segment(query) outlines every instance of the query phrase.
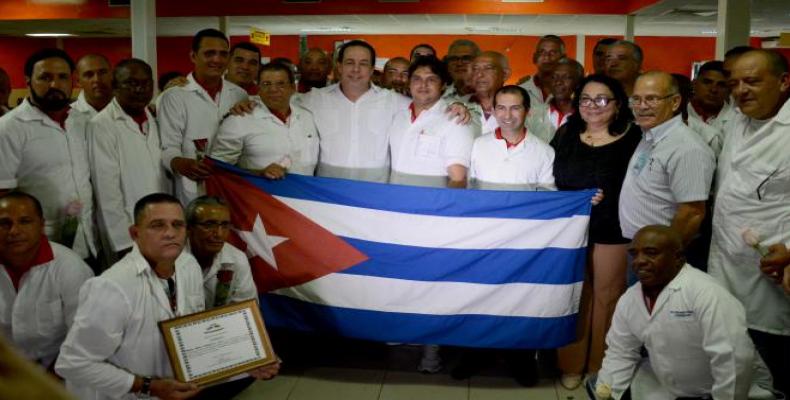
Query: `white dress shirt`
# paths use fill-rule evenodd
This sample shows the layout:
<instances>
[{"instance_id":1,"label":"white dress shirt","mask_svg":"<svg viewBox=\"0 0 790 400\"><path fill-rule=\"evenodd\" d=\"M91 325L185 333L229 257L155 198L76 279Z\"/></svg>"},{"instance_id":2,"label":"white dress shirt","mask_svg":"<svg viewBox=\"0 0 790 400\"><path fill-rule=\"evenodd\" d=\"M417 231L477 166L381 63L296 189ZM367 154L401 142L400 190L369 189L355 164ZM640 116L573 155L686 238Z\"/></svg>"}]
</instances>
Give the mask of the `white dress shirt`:
<instances>
[{"instance_id":1,"label":"white dress shirt","mask_svg":"<svg viewBox=\"0 0 790 400\"><path fill-rule=\"evenodd\" d=\"M113 253L132 247L133 242L128 232L129 227L134 223L134 206L139 199L151 193L170 191L169 183L161 163L161 152L159 134L155 118L146 110L147 121L143 123L143 129L122 109L114 98L110 104L91 121L88 126L89 152L93 184L99 189L95 193L101 230L111 246Z\"/></svg>"},{"instance_id":2,"label":"white dress shirt","mask_svg":"<svg viewBox=\"0 0 790 400\"><path fill-rule=\"evenodd\" d=\"M97 110L91 105L87 101L85 97L85 91L82 90L75 101L71 103L71 108L70 117L75 118L75 122L74 125L76 129L75 132L78 132L84 135L83 139L84 139L87 147L87 125L93 117L94 117L102 110Z\"/></svg>"},{"instance_id":3,"label":"white dress shirt","mask_svg":"<svg viewBox=\"0 0 790 400\"><path fill-rule=\"evenodd\" d=\"M3 334L31 360L39 361L45 367L49 367L56 357L76 312L80 286L94 274L78 255L69 249L56 243L43 240L41 251L45 251L44 246L50 246L52 258L29 269L20 279L18 292L4 266L0 262L0 327Z\"/></svg>"},{"instance_id":4,"label":"white dress shirt","mask_svg":"<svg viewBox=\"0 0 790 400\"><path fill-rule=\"evenodd\" d=\"M447 103L441 99L428 109L422 111L413 122L411 107L401 110L396 116L389 130L392 165L390 183L440 187L446 187L447 168L452 165L459 165L465 168L469 168L474 129L472 125L457 124L446 112Z\"/></svg>"},{"instance_id":5,"label":"white dress shirt","mask_svg":"<svg viewBox=\"0 0 790 400\"><path fill-rule=\"evenodd\" d=\"M203 284L205 299L205 309L214 308L215 292L218 280L217 274L222 269L228 269L233 271L233 275L230 287L230 293L226 304L253 299L257 299L258 292L253 279L249 262L245 253L229 243L225 243L222 249L215 257L211 266L202 270L203 278Z\"/></svg>"},{"instance_id":6,"label":"white dress shirt","mask_svg":"<svg viewBox=\"0 0 790 400\"><path fill-rule=\"evenodd\" d=\"M710 395L715 399L745 399L755 381L771 381L762 376L753 376L754 370L765 375L766 369L758 367L761 361L747 332L743 307L738 301L708 275L686 264L677 275L660 293L650 313L646 307L641 282L634 285L619 299L606 340L607 348L597 382L611 386L614 399L618 399L631 383L637 366L641 360L640 347L645 346L649 355L649 364L662 389L670 395L669 399ZM656 398L650 393L631 393L634 399Z\"/></svg>"},{"instance_id":7,"label":"white dress shirt","mask_svg":"<svg viewBox=\"0 0 790 400\"><path fill-rule=\"evenodd\" d=\"M81 400L108 399L133 399L138 396L129 392L136 376L172 377L173 373L158 324L161 321L198 312L204 310L203 278L197 261L188 252L183 252L176 261L174 276L177 300L176 313L172 311L164 285L135 245L130 253L98 277L88 280L81 290L79 304L72 327L67 336L56 364L56 372L66 380L67 389Z\"/></svg>"},{"instance_id":8,"label":"white dress shirt","mask_svg":"<svg viewBox=\"0 0 790 400\"><path fill-rule=\"evenodd\" d=\"M45 222L45 233L52 241L61 242L61 229L66 217L66 206L73 202L82 203L82 209L78 216L79 224L72 249L84 258L96 253L93 228L93 203L89 169L85 145L84 127L81 116L70 111L64 129L42 111L25 99L23 103L0 119L0 189L8 189L17 188L37 198L42 204Z\"/></svg>"},{"instance_id":9,"label":"white dress shirt","mask_svg":"<svg viewBox=\"0 0 790 400\"><path fill-rule=\"evenodd\" d=\"M546 143L528 132L526 136L520 143L508 148L505 139L498 139L496 133L490 133L476 139L473 145L469 175L471 182L471 187L481 189L526 190L556 190L553 173L554 150Z\"/></svg>"},{"instance_id":10,"label":"white dress shirt","mask_svg":"<svg viewBox=\"0 0 790 400\"><path fill-rule=\"evenodd\" d=\"M390 169L388 129L397 112L408 107L410 99L393 91L372 85L369 90L354 102L348 99L342 91L339 84L334 84L324 88L314 88L310 92L298 95L296 102L312 112L320 137L319 165L316 175L341 178L383 182L388 180Z\"/></svg>"},{"instance_id":11,"label":"white dress shirt","mask_svg":"<svg viewBox=\"0 0 790 400\"><path fill-rule=\"evenodd\" d=\"M215 138L220 123L231 107L243 100L248 100L248 95L243 89L227 80L223 80L221 89L217 94L216 98L212 98L190 73L187 78L188 82L185 86L169 88L161 96L157 109L157 115L162 147L162 163L167 170L172 172L170 164L173 158L180 157L195 159L197 155L194 140L204 139L208 141L205 151L207 155ZM175 194L185 204L198 196L198 183L181 176L175 176Z\"/></svg>"},{"instance_id":12,"label":"white dress shirt","mask_svg":"<svg viewBox=\"0 0 790 400\"><path fill-rule=\"evenodd\" d=\"M318 161L319 136L311 113L298 105L291 104L291 113L285 123L272 113L262 102L258 100L258 105L251 114L240 116L229 116L220 126L219 132L211 149L210 156L249 170L261 170L274 163L288 168L288 172L304 175L313 175Z\"/></svg>"}]
</instances>

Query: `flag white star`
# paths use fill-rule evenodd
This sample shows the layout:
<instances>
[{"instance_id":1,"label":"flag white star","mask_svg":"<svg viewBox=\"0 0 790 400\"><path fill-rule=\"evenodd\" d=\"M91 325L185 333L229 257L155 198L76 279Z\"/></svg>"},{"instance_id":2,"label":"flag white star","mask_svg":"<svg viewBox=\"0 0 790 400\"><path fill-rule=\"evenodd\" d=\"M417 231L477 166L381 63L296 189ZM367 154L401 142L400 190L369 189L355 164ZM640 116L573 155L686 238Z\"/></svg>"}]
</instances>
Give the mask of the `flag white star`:
<instances>
[{"instance_id":1,"label":"flag white star","mask_svg":"<svg viewBox=\"0 0 790 400\"><path fill-rule=\"evenodd\" d=\"M278 269L275 257L272 249L289 238L272 235L268 235L261 219L260 215L257 215L251 231L247 231L235 230L241 239L247 244L247 254L250 258L256 255L265 261L276 270Z\"/></svg>"}]
</instances>

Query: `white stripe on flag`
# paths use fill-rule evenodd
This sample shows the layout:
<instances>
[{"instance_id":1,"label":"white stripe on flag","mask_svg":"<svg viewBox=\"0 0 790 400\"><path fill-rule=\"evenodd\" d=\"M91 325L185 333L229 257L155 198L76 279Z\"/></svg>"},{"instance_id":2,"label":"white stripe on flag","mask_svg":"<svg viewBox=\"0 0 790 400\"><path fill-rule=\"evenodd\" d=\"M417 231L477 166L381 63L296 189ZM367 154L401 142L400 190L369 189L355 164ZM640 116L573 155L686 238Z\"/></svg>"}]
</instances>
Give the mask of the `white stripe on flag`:
<instances>
[{"instance_id":1,"label":"white stripe on flag","mask_svg":"<svg viewBox=\"0 0 790 400\"><path fill-rule=\"evenodd\" d=\"M375 242L422 247L457 249L540 249L548 247L572 249L585 247L587 243L587 229L589 216L577 216L547 220L514 219L510 218L456 217L413 214L354 207L308 200L276 196L278 199L336 235L351 238Z\"/></svg>"},{"instance_id":2,"label":"white stripe on flag","mask_svg":"<svg viewBox=\"0 0 790 400\"><path fill-rule=\"evenodd\" d=\"M452 315L461 314L553 318L577 313L583 282L564 285L534 284L530 283L486 284L455 282L417 281L338 273L333 273L298 286L275 290L273 293L316 304L372 311L440 315Z\"/></svg>"}]
</instances>

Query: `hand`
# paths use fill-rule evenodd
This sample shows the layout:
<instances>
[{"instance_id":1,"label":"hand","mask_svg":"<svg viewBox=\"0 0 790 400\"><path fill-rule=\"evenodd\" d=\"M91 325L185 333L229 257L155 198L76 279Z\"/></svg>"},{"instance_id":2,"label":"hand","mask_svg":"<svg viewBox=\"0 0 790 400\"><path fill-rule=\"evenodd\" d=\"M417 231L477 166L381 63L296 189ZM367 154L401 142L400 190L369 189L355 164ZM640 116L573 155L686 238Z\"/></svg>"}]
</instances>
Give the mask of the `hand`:
<instances>
[{"instance_id":1,"label":"hand","mask_svg":"<svg viewBox=\"0 0 790 400\"><path fill-rule=\"evenodd\" d=\"M598 189L596 193L591 199L591 204L594 206L600 204L600 203L604 198L603 190L602 189Z\"/></svg>"},{"instance_id":2,"label":"hand","mask_svg":"<svg viewBox=\"0 0 790 400\"><path fill-rule=\"evenodd\" d=\"M182 157L174 157L171 162L171 169L177 173L193 181L197 181L205 179L212 174L209 167L196 160Z\"/></svg>"},{"instance_id":3,"label":"hand","mask_svg":"<svg viewBox=\"0 0 790 400\"><path fill-rule=\"evenodd\" d=\"M282 179L285 175L288 170L284 167L276 163L272 163L263 170L259 172L259 175L263 176L269 179L275 179L273 180Z\"/></svg>"},{"instance_id":4,"label":"hand","mask_svg":"<svg viewBox=\"0 0 790 400\"><path fill-rule=\"evenodd\" d=\"M165 86L163 91L165 91L170 88L175 87L182 87L187 85L189 81L186 77L181 76L171 79Z\"/></svg>"},{"instance_id":5,"label":"hand","mask_svg":"<svg viewBox=\"0 0 790 400\"><path fill-rule=\"evenodd\" d=\"M249 375L256 379L263 380L268 380L274 378L278 374L281 364L279 360L275 363L271 364L260 367L250 371L247 371Z\"/></svg>"},{"instance_id":6,"label":"hand","mask_svg":"<svg viewBox=\"0 0 790 400\"><path fill-rule=\"evenodd\" d=\"M781 243L777 243L768 247L768 254L761 258L760 263L760 269L768 278L778 284L782 284L788 281L786 274L787 267L790 266L790 252L785 245ZM784 290L789 290L786 286Z\"/></svg>"},{"instance_id":7,"label":"hand","mask_svg":"<svg viewBox=\"0 0 790 400\"><path fill-rule=\"evenodd\" d=\"M248 100L243 100L231 107L229 111L229 114L237 116L241 116L252 113L257 105L256 101Z\"/></svg>"},{"instance_id":8,"label":"hand","mask_svg":"<svg viewBox=\"0 0 790 400\"><path fill-rule=\"evenodd\" d=\"M456 123L463 125L468 125L471 121L472 115L466 106L459 102L455 102L448 106L446 112L451 118L455 118Z\"/></svg>"},{"instance_id":9,"label":"hand","mask_svg":"<svg viewBox=\"0 0 790 400\"><path fill-rule=\"evenodd\" d=\"M179 382L173 379L164 378L152 380L150 390L151 395L163 400L171 400L186 399L195 396L201 389L196 384Z\"/></svg>"}]
</instances>

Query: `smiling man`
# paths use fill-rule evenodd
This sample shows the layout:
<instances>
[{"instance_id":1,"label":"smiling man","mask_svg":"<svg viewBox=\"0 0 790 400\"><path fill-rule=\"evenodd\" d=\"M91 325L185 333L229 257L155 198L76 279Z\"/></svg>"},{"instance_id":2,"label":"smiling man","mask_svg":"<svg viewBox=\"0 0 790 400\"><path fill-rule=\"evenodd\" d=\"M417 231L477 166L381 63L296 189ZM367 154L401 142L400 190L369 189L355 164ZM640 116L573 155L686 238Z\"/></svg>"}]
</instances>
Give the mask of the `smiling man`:
<instances>
[{"instance_id":1,"label":"smiling man","mask_svg":"<svg viewBox=\"0 0 790 400\"><path fill-rule=\"evenodd\" d=\"M630 41L624 40L620 40L611 44L607 49L604 74L620 81L629 96L633 94L634 86L636 80L640 73L644 57L641 47Z\"/></svg>"},{"instance_id":2,"label":"smiling man","mask_svg":"<svg viewBox=\"0 0 790 400\"><path fill-rule=\"evenodd\" d=\"M521 85L530 95L530 103L534 106L542 105L548 101L552 86L552 80L554 69L559 61L565 57L565 45L562 39L555 35L545 35L539 39L532 57L533 63L537 69L537 73Z\"/></svg>"},{"instance_id":3,"label":"smiling man","mask_svg":"<svg viewBox=\"0 0 790 400\"><path fill-rule=\"evenodd\" d=\"M251 96L256 96L258 93L258 88L257 81L261 55L260 50L255 44L248 42L241 42L231 46L227 72L225 79L241 87Z\"/></svg>"}]
</instances>

